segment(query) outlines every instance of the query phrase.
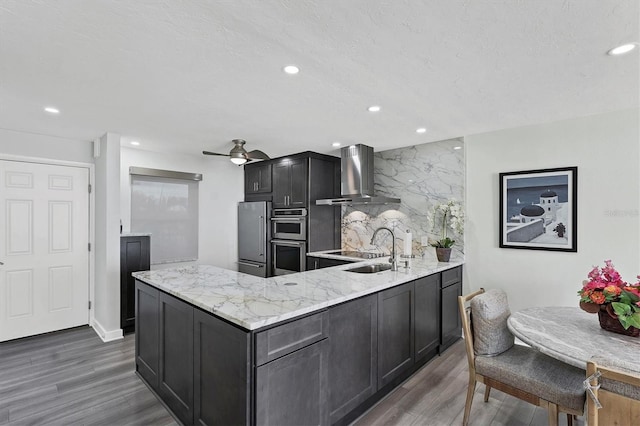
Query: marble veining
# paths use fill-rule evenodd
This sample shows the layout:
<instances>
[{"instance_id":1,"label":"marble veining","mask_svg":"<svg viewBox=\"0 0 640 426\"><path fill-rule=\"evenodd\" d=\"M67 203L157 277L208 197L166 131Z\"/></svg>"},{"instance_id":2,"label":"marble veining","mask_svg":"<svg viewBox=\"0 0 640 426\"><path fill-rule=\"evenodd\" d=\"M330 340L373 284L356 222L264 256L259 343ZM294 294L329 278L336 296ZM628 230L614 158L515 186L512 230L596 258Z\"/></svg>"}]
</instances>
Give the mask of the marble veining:
<instances>
[{"instance_id":1,"label":"marble veining","mask_svg":"<svg viewBox=\"0 0 640 426\"><path fill-rule=\"evenodd\" d=\"M512 333L521 340L543 353L579 368L586 369L586 361L593 359L603 359L608 360L609 364L622 366L640 373L640 362L638 356L640 352L640 338L626 336L604 330L600 327L597 315L587 313L576 307L533 307L512 314L508 321L508 326Z\"/></svg>"},{"instance_id":2,"label":"marble veining","mask_svg":"<svg viewBox=\"0 0 640 426\"><path fill-rule=\"evenodd\" d=\"M435 261L435 248L421 245L421 236L427 236L433 240L441 238L440 230L435 230L427 218L436 204L454 198L464 204L464 149L453 149L457 146L464 147L462 138L442 141L374 153L375 165L374 180L376 193L381 195L401 197L401 205L362 205L342 207L342 249L389 252L391 247L391 237L386 233L379 235L373 245L369 242L376 228L383 226L393 229L396 236L396 251L401 254L406 231L410 230L412 234L412 251L414 255L422 256ZM447 235L456 240L452 254L452 259L464 262L464 239L462 235L454 235L450 229Z\"/></svg>"},{"instance_id":3,"label":"marble veining","mask_svg":"<svg viewBox=\"0 0 640 426\"><path fill-rule=\"evenodd\" d=\"M134 277L155 287L249 330L253 330L325 308L337 304L386 289L393 286L461 265L459 262L441 263L419 259L412 261L411 269L401 268L397 271L386 271L375 274L361 274L344 271L353 267L356 263L298 273L268 278L262 278L209 265L196 265L178 268L139 272L133 273ZM357 262L357 265L380 263L380 259Z\"/></svg>"}]
</instances>

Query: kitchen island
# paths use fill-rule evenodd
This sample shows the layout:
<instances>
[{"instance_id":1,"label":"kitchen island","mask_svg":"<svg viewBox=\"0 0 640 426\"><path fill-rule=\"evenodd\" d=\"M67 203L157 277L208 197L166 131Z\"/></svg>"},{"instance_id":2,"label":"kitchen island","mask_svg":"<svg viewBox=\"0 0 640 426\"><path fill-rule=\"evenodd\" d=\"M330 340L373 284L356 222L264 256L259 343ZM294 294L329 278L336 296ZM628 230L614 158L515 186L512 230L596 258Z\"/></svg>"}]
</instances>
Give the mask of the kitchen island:
<instances>
[{"instance_id":1,"label":"kitchen island","mask_svg":"<svg viewBox=\"0 0 640 426\"><path fill-rule=\"evenodd\" d=\"M413 259L410 268L365 275L347 271L355 266L385 262L387 258L269 278L261 278L211 266L197 266L135 273L137 314L136 341L136 369L139 375L184 424L344 424L352 420L458 338L460 331L455 298L461 293L461 263L439 263Z\"/></svg>"}]
</instances>

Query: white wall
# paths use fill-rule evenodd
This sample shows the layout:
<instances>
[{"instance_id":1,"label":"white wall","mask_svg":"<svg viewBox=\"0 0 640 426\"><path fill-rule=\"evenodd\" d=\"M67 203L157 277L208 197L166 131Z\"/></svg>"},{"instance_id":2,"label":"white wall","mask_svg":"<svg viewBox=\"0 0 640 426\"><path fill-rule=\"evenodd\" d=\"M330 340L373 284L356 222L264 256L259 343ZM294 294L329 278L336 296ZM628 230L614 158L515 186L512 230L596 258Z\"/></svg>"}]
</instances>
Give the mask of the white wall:
<instances>
[{"instance_id":1,"label":"white wall","mask_svg":"<svg viewBox=\"0 0 640 426\"><path fill-rule=\"evenodd\" d=\"M510 129L465 137L467 219L465 233L466 262L465 271L465 292L481 288L502 288L507 292L512 312L531 306L559 305L578 306L577 292L592 266L601 265L605 259L611 259L626 281L637 282L636 275L640 274L640 172L640 118L640 111L635 109L539 125ZM565 166L578 166L578 253L572 253L499 248L499 172L552 168ZM526 151L518 147L527 146Z\"/></svg>"},{"instance_id":2,"label":"white wall","mask_svg":"<svg viewBox=\"0 0 640 426\"><path fill-rule=\"evenodd\" d=\"M237 203L243 199L244 168L233 165L226 157L214 157L199 155L186 155L166 154L130 148L121 147L120 189L120 215L123 225L123 233L130 230L131 201L129 167L133 166L196 173L202 173L203 179L199 184L199 257L196 263L213 265L237 271ZM163 268L186 265L194 262L185 262L178 264L169 264L158 266Z\"/></svg>"},{"instance_id":3,"label":"white wall","mask_svg":"<svg viewBox=\"0 0 640 426\"><path fill-rule=\"evenodd\" d=\"M88 163L93 163L93 143L86 141L68 139L51 136L0 129L0 153L18 156L24 156L36 158L49 159Z\"/></svg>"},{"instance_id":4,"label":"white wall","mask_svg":"<svg viewBox=\"0 0 640 426\"><path fill-rule=\"evenodd\" d=\"M94 328L101 338L106 341L122 338L122 331L120 327L120 244L119 237L120 187L119 183L120 159L120 136L112 133L106 133L100 140L100 155L96 159L95 178L95 269Z\"/></svg>"}]
</instances>

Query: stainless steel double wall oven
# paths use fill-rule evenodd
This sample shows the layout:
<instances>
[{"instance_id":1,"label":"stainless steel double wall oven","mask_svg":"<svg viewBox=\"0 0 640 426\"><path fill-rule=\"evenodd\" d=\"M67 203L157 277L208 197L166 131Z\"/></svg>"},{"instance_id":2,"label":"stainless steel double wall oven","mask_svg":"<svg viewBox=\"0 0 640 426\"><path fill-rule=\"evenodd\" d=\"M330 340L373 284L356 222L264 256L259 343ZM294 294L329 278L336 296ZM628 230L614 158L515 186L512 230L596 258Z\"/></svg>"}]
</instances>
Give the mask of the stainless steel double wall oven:
<instances>
[{"instance_id":1,"label":"stainless steel double wall oven","mask_svg":"<svg viewBox=\"0 0 640 426\"><path fill-rule=\"evenodd\" d=\"M306 208L295 208L293 209L274 209L271 217L272 227L272 271L274 275L282 275L306 270L307 234L308 217Z\"/></svg>"}]
</instances>

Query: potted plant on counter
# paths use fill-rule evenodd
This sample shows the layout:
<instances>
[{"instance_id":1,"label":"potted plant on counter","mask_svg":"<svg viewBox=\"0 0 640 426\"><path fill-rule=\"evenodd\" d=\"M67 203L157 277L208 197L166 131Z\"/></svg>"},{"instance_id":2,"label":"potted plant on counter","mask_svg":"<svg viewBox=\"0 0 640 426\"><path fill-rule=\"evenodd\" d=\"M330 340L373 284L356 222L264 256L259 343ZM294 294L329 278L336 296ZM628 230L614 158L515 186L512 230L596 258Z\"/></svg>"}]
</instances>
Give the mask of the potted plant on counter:
<instances>
[{"instance_id":1,"label":"potted plant on counter","mask_svg":"<svg viewBox=\"0 0 640 426\"><path fill-rule=\"evenodd\" d=\"M431 241L430 245L435 247L437 258L439 262L448 262L450 258L452 247L456 241L447 236L447 225L458 235L462 235L464 228L464 216L463 209L456 199L451 199L446 202L437 204L433 210L430 220L435 228L437 224L442 226L441 238ZM441 219L441 223L437 222Z\"/></svg>"},{"instance_id":2,"label":"potted plant on counter","mask_svg":"<svg viewBox=\"0 0 640 426\"><path fill-rule=\"evenodd\" d=\"M580 307L587 312L598 314L601 328L610 331L635 337L640 336L640 282L631 285L623 280L610 260L606 260L604 268L594 267L588 274L588 280L583 281L583 287L578 292L580 299Z\"/></svg>"}]
</instances>

